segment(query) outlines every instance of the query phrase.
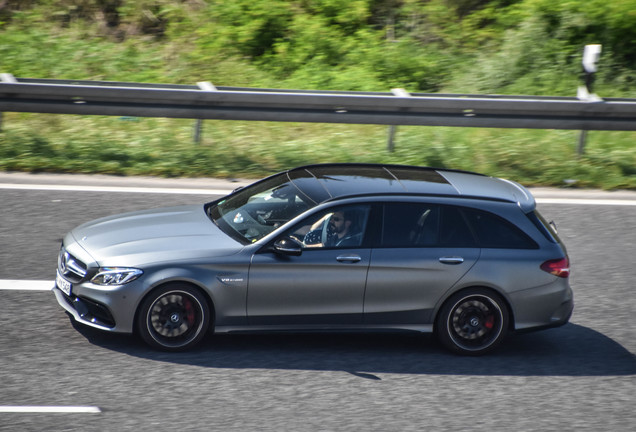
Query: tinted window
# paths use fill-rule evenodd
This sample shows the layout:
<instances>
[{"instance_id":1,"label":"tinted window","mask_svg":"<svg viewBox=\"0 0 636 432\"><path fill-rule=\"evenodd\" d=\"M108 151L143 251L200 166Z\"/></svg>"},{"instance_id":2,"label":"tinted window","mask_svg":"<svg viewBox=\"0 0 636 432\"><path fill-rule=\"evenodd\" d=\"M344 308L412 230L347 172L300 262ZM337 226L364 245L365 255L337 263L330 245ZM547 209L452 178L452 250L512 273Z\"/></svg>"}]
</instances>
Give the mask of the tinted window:
<instances>
[{"instance_id":1,"label":"tinted window","mask_svg":"<svg viewBox=\"0 0 636 432\"><path fill-rule=\"evenodd\" d=\"M400 247L433 246L437 244L438 240L439 214L439 206L415 203L386 203L384 211L384 220L381 241L383 247Z\"/></svg>"},{"instance_id":2,"label":"tinted window","mask_svg":"<svg viewBox=\"0 0 636 432\"><path fill-rule=\"evenodd\" d=\"M336 197L344 195L352 195L371 192L390 192L394 191L403 192L404 190L399 181L388 172L381 167L375 166L357 166L353 165L345 168L338 166L316 167L307 169L318 179L318 181L329 193L332 197Z\"/></svg>"},{"instance_id":3,"label":"tinted window","mask_svg":"<svg viewBox=\"0 0 636 432\"><path fill-rule=\"evenodd\" d=\"M459 209L451 206L443 206L420 203L387 203L385 207L381 243L383 247L475 247L474 237Z\"/></svg>"},{"instance_id":4,"label":"tinted window","mask_svg":"<svg viewBox=\"0 0 636 432\"><path fill-rule=\"evenodd\" d=\"M493 214L473 209L463 209L464 213L469 221L477 236L480 247L487 248L528 249L535 249L539 247L535 242L519 229L507 221Z\"/></svg>"},{"instance_id":5,"label":"tinted window","mask_svg":"<svg viewBox=\"0 0 636 432\"><path fill-rule=\"evenodd\" d=\"M475 239L462 213L459 208L451 206L442 206L441 210L440 225L440 232L439 245L443 247L476 247Z\"/></svg>"},{"instance_id":6,"label":"tinted window","mask_svg":"<svg viewBox=\"0 0 636 432\"><path fill-rule=\"evenodd\" d=\"M393 175L401 181L431 182L436 183L448 184L448 181L436 171L432 169L425 169L414 167L388 166L385 168Z\"/></svg>"},{"instance_id":7,"label":"tinted window","mask_svg":"<svg viewBox=\"0 0 636 432\"><path fill-rule=\"evenodd\" d=\"M537 210L527 215L530 220L539 230L544 236L548 240L553 243L556 243L560 242L556 230L556 228L546 221Z\"/></svg>"}]
</instances>

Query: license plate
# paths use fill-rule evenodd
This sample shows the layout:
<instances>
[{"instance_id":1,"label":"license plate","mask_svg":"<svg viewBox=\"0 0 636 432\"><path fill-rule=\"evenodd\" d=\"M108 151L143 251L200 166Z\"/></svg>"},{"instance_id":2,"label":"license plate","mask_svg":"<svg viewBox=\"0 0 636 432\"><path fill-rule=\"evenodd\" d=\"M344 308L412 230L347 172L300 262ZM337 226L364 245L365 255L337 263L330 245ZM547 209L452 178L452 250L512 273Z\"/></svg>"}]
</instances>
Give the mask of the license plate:
<instances>
[{"instance_id":1,"label":"license plate","mask_svg":"<svg viewBox=\"0 0 636 432\"><path fill-rule=\"evenodd\" d=\"M68 296L72 295L71 294L72 284L61 277L62 276L58 273L56 277L56 284L58 288Z\"/></svg>"}]
</instances>

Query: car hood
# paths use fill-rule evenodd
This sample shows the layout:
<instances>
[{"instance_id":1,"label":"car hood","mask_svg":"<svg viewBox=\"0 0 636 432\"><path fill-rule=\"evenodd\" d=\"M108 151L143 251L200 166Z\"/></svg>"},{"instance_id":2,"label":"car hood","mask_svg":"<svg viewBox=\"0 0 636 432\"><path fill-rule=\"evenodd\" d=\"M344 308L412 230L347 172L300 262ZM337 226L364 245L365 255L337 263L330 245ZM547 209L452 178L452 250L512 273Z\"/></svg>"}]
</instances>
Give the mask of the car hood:
<instances>
[{"instance_id":1,"label":"car hood","mask_svg":"<svg viewBox=\"0 0 636 432\"><path fill-rule=\"evenodd\" d=\"M191 205L141 211L102 218L79 226L71 232L73 238L99 265L116 266L138 266L146 264L170 261L179 261L231 255L242 249L242 245L224 233L208 218L202 205Z\"/></svg>"}]
</instances>

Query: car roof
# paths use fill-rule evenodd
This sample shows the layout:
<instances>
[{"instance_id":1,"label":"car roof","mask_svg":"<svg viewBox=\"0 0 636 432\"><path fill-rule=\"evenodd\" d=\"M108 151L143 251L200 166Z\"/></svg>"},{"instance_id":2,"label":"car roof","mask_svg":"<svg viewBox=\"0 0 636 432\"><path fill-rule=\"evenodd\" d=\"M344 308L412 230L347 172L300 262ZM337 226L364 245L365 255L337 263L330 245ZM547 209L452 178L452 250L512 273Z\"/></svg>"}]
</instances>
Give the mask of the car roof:
<instances>
[{"instance_id":1,"label":"car roof","mask_svg":"<svg viewBox=\"0 0 636 432\"><path fill-rule=\"evenodd\" d=\"M299 167L286 172L289 178L296 187L318 202L370 194L393 195L417 195L440 196L495 200L516 203L526 212L531 211L536 207L533 196L526 188L514 182L470 172L446 169L399 165L375 164L319 164Z\"/></svg>"}]
</instances>

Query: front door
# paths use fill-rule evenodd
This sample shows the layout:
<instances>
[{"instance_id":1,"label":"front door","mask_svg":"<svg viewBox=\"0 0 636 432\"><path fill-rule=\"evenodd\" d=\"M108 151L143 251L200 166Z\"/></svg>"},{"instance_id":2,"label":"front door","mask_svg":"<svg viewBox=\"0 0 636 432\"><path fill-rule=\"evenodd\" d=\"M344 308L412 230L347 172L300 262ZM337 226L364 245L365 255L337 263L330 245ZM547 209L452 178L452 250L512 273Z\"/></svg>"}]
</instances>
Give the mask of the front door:
<instances>
[{"instance_id":1,"label":"front door","mask_svg":"<svg viewBox=\"0 0 636 432\"><path fill-rule=\"evenodd\" d=\"M297 240L302 247L302 254L298 256L288 256L266 250L253 255L249 273L247 307L249 325L316 326L343 325L356 325L362 323L364 294L371 252L364 242L364 233L369 213L369 205L358 205L345 207L335 207L312 216L289 231L287 235Z\"/></svg>"}]
</instances>

